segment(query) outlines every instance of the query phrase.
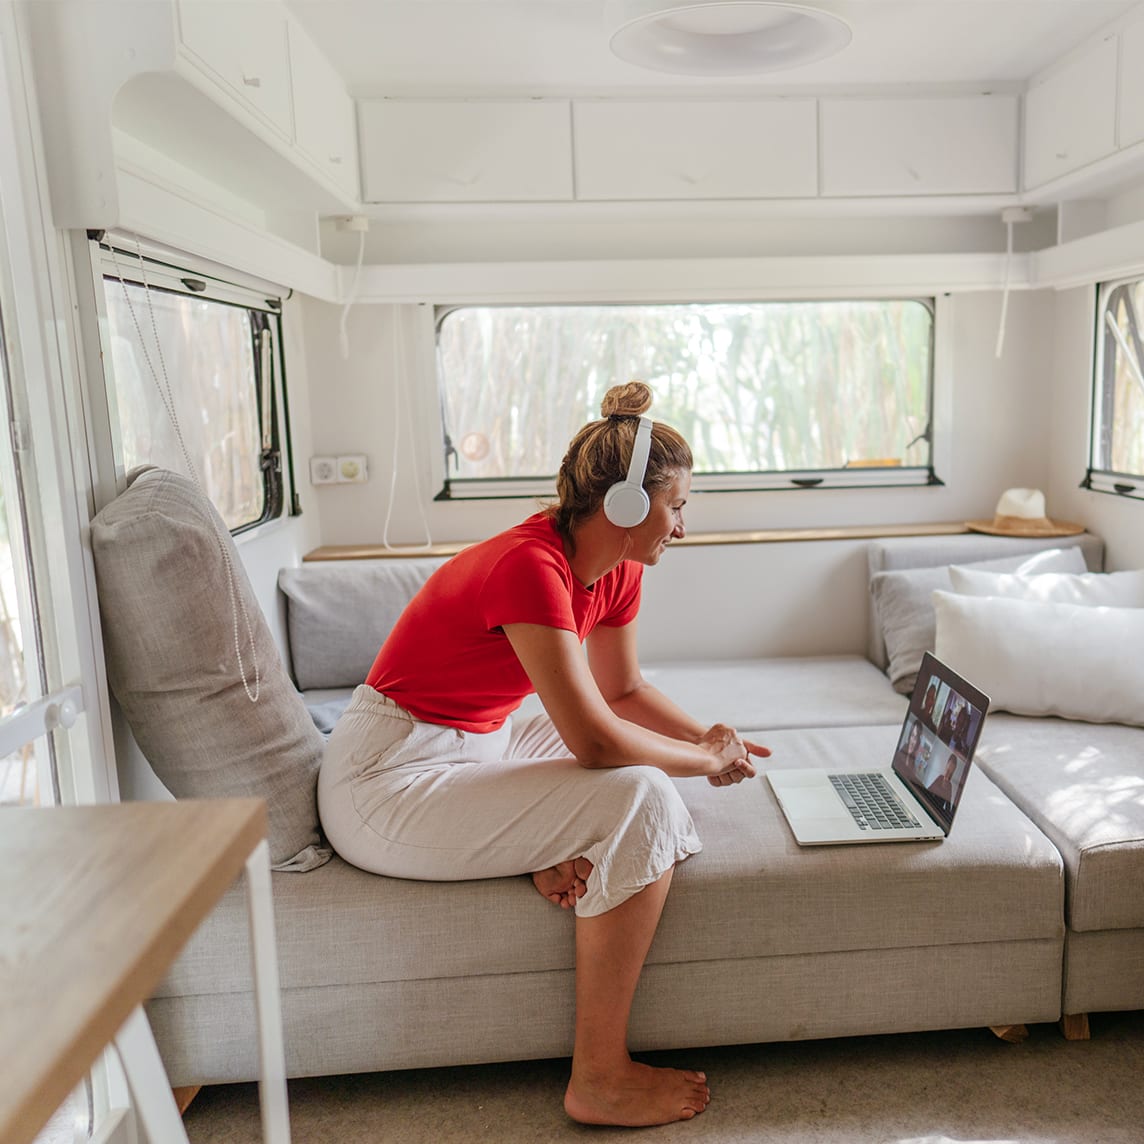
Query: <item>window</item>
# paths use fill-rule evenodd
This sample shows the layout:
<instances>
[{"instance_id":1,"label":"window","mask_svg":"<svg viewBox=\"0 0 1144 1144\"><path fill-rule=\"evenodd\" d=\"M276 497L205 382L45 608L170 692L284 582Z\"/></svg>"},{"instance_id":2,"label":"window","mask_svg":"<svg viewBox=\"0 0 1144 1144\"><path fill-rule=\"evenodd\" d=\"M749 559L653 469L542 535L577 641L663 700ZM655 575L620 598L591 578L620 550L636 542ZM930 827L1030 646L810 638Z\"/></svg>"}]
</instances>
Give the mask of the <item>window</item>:
<instances>
[{"instance_id":1,"label":"window","mask_svg":"<svg viewBox=\"0 0 1144 1144\"><path fill-rule=\"evenodd\" d=\"M1144 499L1144 340L1141 329L1144 318L1144 278L1132 281L1103 284L1098 293L1098 327L1092 434L1089 469L1082 486L1096 490Z\"/></svg>"},{"instance_id":2,"label":"window","mask_svg":"<svg viewBox=\"0 0 1144 1144\"><path fill-rule=\"evenodd\" d=\"M695 489L722 489L934 483L930 430L934 316L932 299L660 305L469 307L440 310L437 321L438 365L445 423L446 483L441 497L531 495L549 490L568 441L582 424L599 416L600 401L610 385L636 378L646 381L656 394L651 415L675 426L688 440L695 456Z\"/></svg>"},{"instance_id":3,"label":"window","mask_svg":"<svg viewBox=\"0 0 1144 1144\"><path fill-rule=\"evenodd\" d=\"M233 533L281 516L285 493L281 440L285 434L285 419L280 424L281 362L280 301L104 243L99 246L106 321L105 362L110 362L108 390L117 464L127 471L147 462L195 475Z\"/></svg>"}]
</instances>

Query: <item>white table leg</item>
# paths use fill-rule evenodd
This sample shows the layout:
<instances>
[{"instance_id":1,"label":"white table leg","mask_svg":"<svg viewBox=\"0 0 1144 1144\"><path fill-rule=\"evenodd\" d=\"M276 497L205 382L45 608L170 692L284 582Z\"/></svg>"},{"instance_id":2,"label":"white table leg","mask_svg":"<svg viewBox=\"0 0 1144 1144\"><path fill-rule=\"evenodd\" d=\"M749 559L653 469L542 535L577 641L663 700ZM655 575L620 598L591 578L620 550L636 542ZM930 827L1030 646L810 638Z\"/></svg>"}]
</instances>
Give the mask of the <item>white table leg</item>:
<instances>
[{"instance_id":1,"label":"white table leg","mask_svg":"<svg viewBox=\"0 0 1144 1144\"><path fill-rule=\"evenodd\" d=\"M246 862L246 881L257 1012L261 1069L260 1100L264 1144L289 1144L290 1134L275 932L273 914L268 843L262 841Z\"/></svg>"},{"instance_id":2,"label":"white table leg","mask_svg":"<svg viewBox=\"0 0 1144 1144\"><path fill-rule=\"evenodd\" d=\"M121 1029L115 1040L139 1118L147 1138L152 1144L187 1143L188 1139L172 1093L162 1061L142 1006L136 1008Z\"/></svg>"}]
</instances>

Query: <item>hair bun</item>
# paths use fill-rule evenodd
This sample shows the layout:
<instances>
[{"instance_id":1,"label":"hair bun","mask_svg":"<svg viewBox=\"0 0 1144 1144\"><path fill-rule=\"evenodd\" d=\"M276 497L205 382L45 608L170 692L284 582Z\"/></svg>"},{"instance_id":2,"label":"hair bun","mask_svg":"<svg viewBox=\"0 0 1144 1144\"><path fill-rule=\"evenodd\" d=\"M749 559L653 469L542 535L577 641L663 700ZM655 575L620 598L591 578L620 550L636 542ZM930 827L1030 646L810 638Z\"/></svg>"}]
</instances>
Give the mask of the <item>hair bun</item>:
<instances>
[{"instance_id":1,"label":"hair bun","mask_svg":"<svg viewBox=\"0 0 1144 1144\"><path fill-rule=\"evenodd\" d=\"M642 381L635 380L624 384L611 387L605 395L601 405L601 413L603 417L618 416L630 416L635 417L645 413L651 407L653 396L650 387Z\"/></svg>"}]
</instances>

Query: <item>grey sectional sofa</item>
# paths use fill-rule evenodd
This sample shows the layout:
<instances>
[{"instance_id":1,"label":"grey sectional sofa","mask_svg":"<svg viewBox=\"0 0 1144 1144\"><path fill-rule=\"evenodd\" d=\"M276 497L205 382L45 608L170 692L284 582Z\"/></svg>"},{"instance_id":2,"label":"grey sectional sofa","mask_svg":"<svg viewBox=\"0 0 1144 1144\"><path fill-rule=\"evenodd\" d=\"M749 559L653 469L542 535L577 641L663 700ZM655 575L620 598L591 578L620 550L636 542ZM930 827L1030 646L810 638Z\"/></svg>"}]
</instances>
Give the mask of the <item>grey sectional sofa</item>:
<instances>
[{"instance_id":1,"label":"grey sectional sofa","mask_svg":"<svg viewBox=\"0 0 1144 1144\"><path fill-rule=\"evenodd\" d=\"M1051 1021L1090 1010L1144 1007L1144 805L1144 729L992 715L953 832L945 842L799 850L763 780L718 790L699 780L679 780L705 848L680 866L636 998L631 1028L633 1050ZM297 816L313 798L315 725L296 743L298 803L278 821L293 836L277 849L281 870L273 875L288 1073L299 1076L567 1055L573 1026L573 918L541 900L526 877L459 883L422 883L375 877L328 856ZM784 766L886 762L892 755L907 700L890 686L876 613L870 658L859 655L650 664L647 677L705 720L723 719L758 734ZM387 625L432 566L421 560L308 564L281 572L296 682L268 670L261 700L329 722L372 658ZM257 1059L242 896L236 889L199 931L147 1009L173 1085L253 1080ZM168 554L181 531L204 537L209 510L185 481L152 470L95 519L92 536L106 629L134 623L161 635L171 618L135 609L119 584L128 564L136 577L194 579L217 604L204 621L230 633L232 614L220 585L222 540L173 547L183 561L153 558L154 532ZM1012 555L1022 544L968 535L866 543L872 580L881 573ZM129 716L153 722L155 713L139 709L140 655L163 655L160 637L145 651L108 644L109 677ZM184 764L166 765L161 739L145 724L142 736L156 771L178 796ZM218 653L205 670L224 705L237 691ZM1088 535L1075 539L1092 569L1101 567L1101 543ZM228 777L228 759L215 756L212 764L226 782L258 786L259 774ZM247 715L236 706L231 733L241 735ZM257 631L262 654L272 655L268 633Z\"/></svg>"}]
</instances>

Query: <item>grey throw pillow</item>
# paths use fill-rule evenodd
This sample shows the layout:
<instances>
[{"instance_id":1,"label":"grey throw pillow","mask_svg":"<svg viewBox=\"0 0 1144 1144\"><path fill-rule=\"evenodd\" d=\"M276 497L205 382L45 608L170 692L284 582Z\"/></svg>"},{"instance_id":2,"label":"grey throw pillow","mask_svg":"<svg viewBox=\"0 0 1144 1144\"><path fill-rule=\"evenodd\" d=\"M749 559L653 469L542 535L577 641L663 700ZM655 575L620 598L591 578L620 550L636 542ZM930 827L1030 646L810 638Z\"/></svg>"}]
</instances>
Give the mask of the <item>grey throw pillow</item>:
<instances>
[{"instance_id":1,"label":"grey throw pillow","mask_svg":"<svg viewBox=\"0 0 1144 1144\"><path fill-rule=\"evenodd\" d=\"M869 578L875 613L886 649L888 662L886 672L895 690L903 694L912 692L924 653L935 649L936 623L932 594L936 590L951 592L953 588L948 565L940 566L878 572ZM960 565L967 568L1028 574L1043 572L1061 572L1080 573L1086 570L1083 552L1079 547L1068 547Z\"/></svg>"},{"instance_id":2,"label":"grey throw pillow","mask_svg":"<svg viewBox=\"0 0 1144 1144\"><path fill-rule=\"evenodd\" d=\"M279 572L279 587L287 600L287 618L294 679L301 690L355 687L364 682L381 647L401 613L432 573L445 562L445 558L385 559L311 562Z\"/></svg>"},{"instance_id":3,"label":"grey throw pillow","mask_svg":"<svg viewBox=\"0 0 1144 1144\"><path fill-rule=\"evenodd\" d=\"M159 779L176 798L259 797L268 803L270 860L275 869L304 871L328 861L331 852L321 845L316 802L316 780L324 743L286 672L229 533L213 506L191 481L170 472L152 468L138 475L127 490L93 519L91 534L109 683L146 758ZM243 683L236 646L236 631L249 688L255 691L255 660L258 666L257 702L252 702Z\"/></svg>"}]
</instances>

